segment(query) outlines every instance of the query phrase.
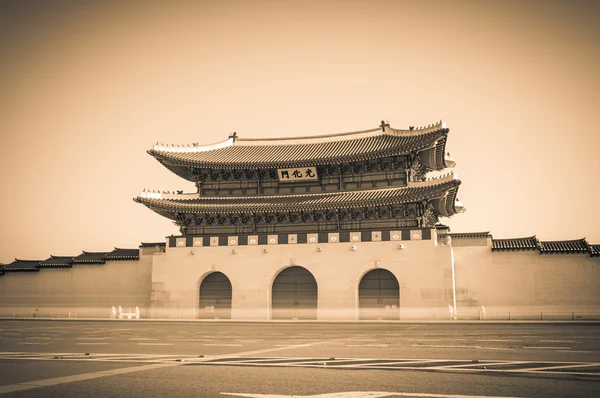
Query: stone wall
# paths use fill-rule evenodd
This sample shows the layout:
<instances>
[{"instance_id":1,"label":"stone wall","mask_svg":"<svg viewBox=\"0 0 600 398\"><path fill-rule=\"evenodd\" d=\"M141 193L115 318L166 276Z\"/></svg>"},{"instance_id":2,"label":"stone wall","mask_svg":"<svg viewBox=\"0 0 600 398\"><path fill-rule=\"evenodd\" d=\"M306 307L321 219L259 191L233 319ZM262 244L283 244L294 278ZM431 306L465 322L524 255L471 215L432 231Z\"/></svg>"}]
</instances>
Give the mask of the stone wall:
<instances>
[{"instance_id":1,"label":"stone wall","mask_svg":"<svg viewBox=\"0 0 600 398\"><path fill-rule=\"evenodd\" d=\"M195 317L198 311L199 289L202 279L212 272L221 272L228 277L232 285L232 319L270 319L271 297L272 284L278 274L288 267L296 265L304 267L314 275L318 286L318 319L339 319L356 320L358 315L358 288L361 278L369 271L378 268L388 269L399 280L400 290L399 306L401 319L413 317L424 318L446 317L448 301L447 293L451 286L451 254L449 246L438 246L433 239L420 241L298 244L286 244L243 246L168 247L166 253L154 255L152 278L152 313L154 317Z\"/></svg>"}]
</instances>

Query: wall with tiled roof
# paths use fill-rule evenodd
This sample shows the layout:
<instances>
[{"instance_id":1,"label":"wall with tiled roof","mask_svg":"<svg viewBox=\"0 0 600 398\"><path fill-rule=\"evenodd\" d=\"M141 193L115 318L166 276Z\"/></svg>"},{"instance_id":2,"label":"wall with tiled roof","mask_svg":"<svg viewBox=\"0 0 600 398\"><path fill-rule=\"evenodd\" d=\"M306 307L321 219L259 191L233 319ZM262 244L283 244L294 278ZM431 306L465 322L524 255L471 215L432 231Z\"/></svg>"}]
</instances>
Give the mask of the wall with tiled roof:
<instances>
[{"instance_id":1,"label":"wall with tiled roof","mask_svg":"<svg viewBox=\"0 0 600 398\"><path fill-rule=\"evenodd\" d=\"M141 260L123 261L113 261L108 264L75 264L70 267L37 267L37 272L7 272L0 277L0 316L11 315L13 311L18 312L40 308L40 314L56 314L70 312L80 317L92 316L108 317L111 306L137 306L146 311L150 303L151 289L151 274L152 270L151 255Z\"/></svg>"}]
</instances>

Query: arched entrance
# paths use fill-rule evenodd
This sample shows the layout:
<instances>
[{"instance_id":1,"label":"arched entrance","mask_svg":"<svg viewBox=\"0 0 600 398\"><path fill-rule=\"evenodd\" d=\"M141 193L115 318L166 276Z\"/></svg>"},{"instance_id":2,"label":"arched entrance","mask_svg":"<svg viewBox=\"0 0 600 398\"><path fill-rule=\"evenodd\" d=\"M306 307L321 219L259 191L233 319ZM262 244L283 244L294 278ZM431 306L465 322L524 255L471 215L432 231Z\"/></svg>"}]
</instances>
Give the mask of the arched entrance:
<instances>
[{"instance_id":1,"label":"arched entrance","mask_svg":"<svg viewBox=\"0 0 600 398\"><path fill-rule=\"evenodd\" d=\"M359 285L359 319L389 319L387 320L399 319L400 292L398 280L391 272L385 269L374 269L363 276Z\"/></svg>"},{"instance_id":2,"label":"arched entrance","mask_svg":"<svg viewBox=\"0 0 600 398\"><path fill-rule=\"evenodd\" d=\"M231 319L232 286L227 276L220 272L213 272L205 277L199 287L199 318L208 318Z\"/></svg>"},{"instance_id":3,"label":"arched entrance","mask_svg":"<svg viewBox=\"0 0 600 398\"><path fill-rule=\"evenodd\" d=\"M284 270L278 274L273 283L272 290L272 319L317 319L317 314L318 288L315 278L309 271L302 267L298 266L293 266Z\"/></svg>"}]
</instances>

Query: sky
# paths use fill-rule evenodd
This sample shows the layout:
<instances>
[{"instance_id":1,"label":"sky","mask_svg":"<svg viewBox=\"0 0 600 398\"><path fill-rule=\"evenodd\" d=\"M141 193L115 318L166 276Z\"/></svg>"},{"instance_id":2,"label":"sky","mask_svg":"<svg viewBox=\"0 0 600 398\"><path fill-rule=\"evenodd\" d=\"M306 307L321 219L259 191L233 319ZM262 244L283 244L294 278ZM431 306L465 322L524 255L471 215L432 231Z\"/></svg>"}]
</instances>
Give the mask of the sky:
<instances>
[{"instance_id":1,"label":"sky","mask_svg":"<svg viewBox=\"0 0 600 398\"><path fill-rule=\"evenodd\" d=\"M234 131L242 138L283 137L327 134L376 128L382 119L399 129L445 121L450 130L447 147L457 164L454 170L462 181L458 196L468 211L440 221L456 232L490 232L496 239L535 235L542 240L588 239L589 243L600 243L600 217L598 211L600 160L600 1L218 1L170 2L138 1L0 1L0 264L19 259L43 260L52 255L78 255L83 251L110 251L115 247L136 248L142 242L156 242L180 231L173 223L132 200L143 189L195 191L194 185L174 175L145 152L157 142L177 144L208 144L224 140Z\"/></svg>"}]
</instances>

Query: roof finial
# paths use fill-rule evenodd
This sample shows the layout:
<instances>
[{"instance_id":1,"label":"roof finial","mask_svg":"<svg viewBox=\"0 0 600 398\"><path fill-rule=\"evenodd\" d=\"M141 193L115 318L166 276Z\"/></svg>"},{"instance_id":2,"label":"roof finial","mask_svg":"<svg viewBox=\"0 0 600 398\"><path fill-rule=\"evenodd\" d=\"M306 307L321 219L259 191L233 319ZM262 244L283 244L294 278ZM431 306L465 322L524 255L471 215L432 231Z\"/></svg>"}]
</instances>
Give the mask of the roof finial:
<instances>
[{"instance_id":1,"label":"roof finial","mask_svg":"<svg viewBox=\"0 0 600 398\"><path fill-rule=\"evenodd\" d=\"M381 122L380 128L381 126L382 131L385 132L385 127L389 127L389 124L385 123L385 122L383 119Z\"/></svg>"},{"instance_id":2,"label":"roof finial","mask_svg":"<svg viewBox=\"0 0 600 398\"><path fill-rule=\"evenodd\" d=\"M233 141L234 143L237 137L237 133L236 132L232 132L234 133L227 138L233 139Z\"/></svg>"}]
</instances>

